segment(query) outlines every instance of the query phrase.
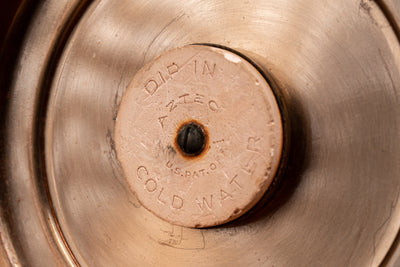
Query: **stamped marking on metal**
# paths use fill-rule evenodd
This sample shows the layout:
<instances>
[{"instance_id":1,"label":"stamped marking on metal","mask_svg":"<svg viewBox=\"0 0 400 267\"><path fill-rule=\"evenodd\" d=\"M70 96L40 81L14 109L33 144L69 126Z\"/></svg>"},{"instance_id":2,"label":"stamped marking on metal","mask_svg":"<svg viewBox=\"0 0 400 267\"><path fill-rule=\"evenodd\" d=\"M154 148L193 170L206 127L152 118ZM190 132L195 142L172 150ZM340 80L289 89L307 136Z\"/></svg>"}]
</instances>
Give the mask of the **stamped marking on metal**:
<instances>
[{"instance_id":1,"label":"stamped marking on metal","mask_svg":"<svg viewBox=\"0 0 400 267\"><path fill-rule=\"evenodd\" d=\"M279 109L271 89L260 73L247 61L232 53L222 49L205 46L194 45L181 48L167 52L143 68L136 74L123 97L117 117L115 138L117 155L129 185L143 206L161 218L174 224L191 227L207 227L227 222L240 216L250 209L262 196L272 182L280 161L282 145L282 128ZM181 153L183 148L189 153L201 148L198 153L194 152L190 156ZM181 126L194 120L197 126Z\"/></svg>"}]
</instances>

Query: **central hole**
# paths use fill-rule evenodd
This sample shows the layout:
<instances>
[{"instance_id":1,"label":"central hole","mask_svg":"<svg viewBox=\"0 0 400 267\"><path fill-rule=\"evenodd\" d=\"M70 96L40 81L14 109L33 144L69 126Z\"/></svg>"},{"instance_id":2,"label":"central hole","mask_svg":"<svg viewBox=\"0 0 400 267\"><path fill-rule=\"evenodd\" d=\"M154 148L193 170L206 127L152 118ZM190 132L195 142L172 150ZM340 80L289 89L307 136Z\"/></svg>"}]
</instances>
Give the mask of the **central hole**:
<instances>
[{"instance_id":1,"label":"central hole","mask_svg":"<svg viewBox=\"0 0 400 267\"><path fill-rule=\"evenodd\" d=\"M176 142L178 146L185 156L189 156L191 157L199 155L204 150L206 143L206 135L204 129L202 125L195 122L190 122L184 124L179 128L177 136Z\"/></svg>"}]
</instances>

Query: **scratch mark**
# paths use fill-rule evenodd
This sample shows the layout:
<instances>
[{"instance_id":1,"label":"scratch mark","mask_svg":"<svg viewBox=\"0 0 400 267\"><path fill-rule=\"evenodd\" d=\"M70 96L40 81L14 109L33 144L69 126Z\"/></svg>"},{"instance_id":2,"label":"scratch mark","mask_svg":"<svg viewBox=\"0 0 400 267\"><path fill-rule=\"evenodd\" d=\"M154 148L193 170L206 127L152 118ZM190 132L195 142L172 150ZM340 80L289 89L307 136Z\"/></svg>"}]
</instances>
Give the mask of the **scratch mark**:
<instances>
[{"instance_id":1,"label":"scratch mark","mask_svg":"<svg viewBox=\"0 0 400 267\"><path fill-rule=\"evenodd\" d=\"M399 195L400 194L397 194L396 199L391 203L390 210L388 215L385 219L377 229L374 234L373 237L373 255L375 255L376 251L377 243L378 239L377 241L378 233L383 229L390 219L392 217L393 211L395 208L398 201Z\"/></svg>"},{"instance_id":2,"label":"scratch mark","mask_svg":"<svg viewBox=\"0 0 400 267\"><path fill-rule=\"evenodd\" d=\"M361 11L367 15L369 15L368 16L373 24L377 26L379 26L379 25L375 19L372 13L373 10L372 9L371 5L368 3L372 1L370 0L361 0L359 6Z\"/></svg>"},{"instance_id":3,"label":"scratch mark","mask_svg":"<svg viewBox=\"0 0 400 267\"><path fill-rule=\"evenodd\" d=\"M117 86L117 89L114 96L113 106L112 108L113 114L113 118L114 124L117 118L118 111L120 102L122 97L120 96L118 88L121 88L121 85L123 81L123 76L121 76ZM124 94L123 92L122 95Z\"/></svg>"},{"instance_id":4,"label":"scratch mark","mask_svg":"<svg viewBox=\"0 0 400 267\"><path fill-rule=\"evenodd\" d=\"M184 236L183 227L179 227L180 229L178 234L174 234L174 225L172 231L167 231L167 234L168 232L170 238L166 240L162 240L156 241L161 245L166 246L177 249L184 250L202 250L206 247L204 234L202 230L199 230L199 231L201 235L201 246L195 246L189 247L191 246L185 246L185 244L184 240L188 240L183 237ZM154 239L150 237L150 238L154 240Z\"/></svg>"},{"instance_id":5,"label":"scratch mark","mask_svg":"<svg viewBox=\"0 0 400 267\"><path fill-rule=\"evenodd\" d=\"M396 89L396 88L392 75L390 71L390 69L383 55L381 50L379 48L379 53L381 58L384 65L384 67L388 75L391 82L392 90L395 96L396 100L398 100L398 95Z\"/></svg>"},{"instance_id":6,"label":"scratch mark","mask_svg":"<svg viewBox=\"0 0 400 267\"><path fill-rule=\"evenodd\" d=\"M183 13L179 15L178 15L165 25L160 31L152 40L149 45L148 45L143 57L143 64L146 60L146 57L148 53L148 52L154 43L157 39L167 28L180 19L187 14Z\"/></svg>"}]
</instances>

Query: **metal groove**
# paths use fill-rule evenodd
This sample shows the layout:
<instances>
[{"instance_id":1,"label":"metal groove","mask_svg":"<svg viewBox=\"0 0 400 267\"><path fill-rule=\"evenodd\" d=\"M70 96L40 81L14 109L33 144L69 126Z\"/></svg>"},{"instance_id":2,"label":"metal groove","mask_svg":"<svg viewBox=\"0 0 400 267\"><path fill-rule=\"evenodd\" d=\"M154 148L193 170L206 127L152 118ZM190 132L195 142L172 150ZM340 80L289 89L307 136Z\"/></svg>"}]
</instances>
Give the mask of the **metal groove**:
<instances>
[{"instance_id":1,"label":"metal groove","mask_svg":"<svg viewBox=\"0 0 400 267\"><path fill-rule=\"evenodd\" d=\"M67 43L75 27L79 22L89 7L95 0L83 0L78 3L76 7L72 10L71 14L63 25L62 29L60 29L59 34L49 58L48 63L41 79L42 83L39 99L36 108L36 120L34 125L36 126L35 132L34 145L35 149L38 153L35 154L36 169L39 190L42 192L41 196L46 196L52 216L52 220L57 229L57 233L52 232L57 236L56 240L62 240L62 243L58 242L58 244L62 251L67 251L69 255L64 255L76 266L80 266L80 265L69 246L66 240L58 221L56 212L54 208L49 189L46 171L44 148L45 144L44 139L44 130L46 122L46 114L51 86L57 65Z\"/></svg>"}]
</instances>

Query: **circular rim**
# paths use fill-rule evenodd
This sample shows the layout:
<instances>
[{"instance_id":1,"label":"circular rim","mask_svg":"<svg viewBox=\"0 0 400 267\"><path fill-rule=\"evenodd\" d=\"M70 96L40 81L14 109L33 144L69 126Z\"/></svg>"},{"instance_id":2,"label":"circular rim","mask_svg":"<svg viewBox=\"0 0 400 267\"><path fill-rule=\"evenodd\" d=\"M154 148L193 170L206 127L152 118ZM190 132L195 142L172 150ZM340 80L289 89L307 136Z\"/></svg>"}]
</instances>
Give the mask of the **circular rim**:
<instances>
[{"instance_id":1,"label":"circular rim","mask_svg":"<svg viewBox=\"0 0 400 267\"><path fill-rule=\"evenodd\" d=\"M4 221L6 220L2 219L0 227L1 228L0 230L2 234L2 241L8 254L10 259L12 259L13 263L18 264L18 262L25 262L24 258L28 257L33 254L31 254L26 252L22 253L23 250L29 250L33 249L34 246L29 246L22 249L10 238L10 233L13 232L12 236L18 236L20 235L22 230L20 229L16 230L15 227L11 227L9 221ZM6 218L10 218L10 213L17 214L12 216L15 216L19 214L15 212L19 208L15 208L15 205L11 205L11 201L9 200L13 197L9 195L13 193L10 192L15 192L12 190L16 190L16 188L14 188L9 185L7 185L6 194L4 194L2 201L2 208L1 213L8 217L3 217ZM60 243L60 239L62 240L62 238L56 236L59 234L52 235L58 231L54 229L56 229L57 229L56 224L48 224L44 222L47 221L42 219L38 224L35 225L43 225L41 224L48 225L44 228L53 229L49 231L53 234L48 235L48 233L47 232L47 237L52 236L50 239L54 241L50 243L52 244L59 244L56 246L65 246L65 244L63 245L63 242ZM58 262L64 257L66 257L65 251L61 253L61 256L56 256L51 252L47 252L49 256L49 261L53 261ZM12 139L8 134L10 133L7 133L1 137L4 138L1 142L5 143L4 147L8 147L9 142L7 141ZM398 25L395 20L393 15L388 15L387 11L384 7L382 10L386 11L386 14L389 18L390 22L394 25ZM39 188L41 188L34 191L46 191L46 185L41 182L39 182ZM32 202L37 203L45 204L47 200L42 198L39 202L38 197L34 197L32 198L37 200ZM9 108L15 103L7 103L9 104L3 106L9 110L13 110ZM3 171L4 177L6 177L7 181L9 181L8 171ZM27 199L26 200L32 197L33 196L29 194L23 198ZM47 80L42 78L40 82L37 83L39 84L43 84L43 80ZM29 38L34 38L30 35L24 40L29 40ZM393 258L396 253L395 254L394 252L389 255ZM6 160L7 156L7 154L1 157ZM47 47L46 48L50 47L55 43L53 42L49 42L53 44ZM388 5L386 1L387 6L392 6L393 8L393 5L389 4ZM53 217L53 213L50 212L46 215L51 214ZM388 264L390 264L391 260L387 260ZM68 6L67 10L71 10L69 9L72 6ZM12 88L16 89L15 84L14 84ZM37 207L32 210L37 211ZM76 263L71 263L71 262L67 264L78 264ZM44 218L46 218L46 216L40 215ZM60 25L64 24L59 22ZM85 9L80 9L80 11L81 11ZM396 30L399 27L395 27ZM49 65L45 64L43 65L47 66ZM37 87L41 89L41 86ZM3 120L6 117L2 117ZM6 150L10 152L10 149ZM33 160L34 163L37 160ZM62 249L58 248L62 251L64 250ZM45 60L43 60L47 62L49 61ZM62 38L66 38L65 36ZM48 57L44 58L48 59ZM44 206L48 206L47 204ZM395 231L397 232L397 228ZM20 252L16 251L20 250ZM66 13L70 14L69 12ZM71 24L75 25L74 23ZM67 28L71 29L70 27ZM393 250L397 251L396 249ZM34 242L34 240L31 241ZM57 37L60 38L62 37ZM8 113L3 113L6 114ZM31 131L34 132L36 131ZM40 180L42 179L37 179ZM34 262L36 261L31 261Z\"/></svg>"}]
</instances>

